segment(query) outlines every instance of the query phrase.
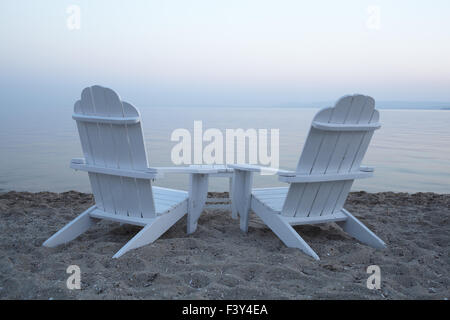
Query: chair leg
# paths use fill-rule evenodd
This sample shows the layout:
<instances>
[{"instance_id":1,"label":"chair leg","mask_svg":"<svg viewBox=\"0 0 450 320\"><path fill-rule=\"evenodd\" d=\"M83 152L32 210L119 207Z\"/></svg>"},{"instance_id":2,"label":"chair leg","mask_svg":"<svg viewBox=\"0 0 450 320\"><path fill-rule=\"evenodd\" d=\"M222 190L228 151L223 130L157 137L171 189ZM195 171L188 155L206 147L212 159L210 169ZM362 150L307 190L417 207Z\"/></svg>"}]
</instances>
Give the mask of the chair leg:
<instances>
[{"instance_id":1,"label":"chair leg","mask_svg":"<svg viewBox=\"0 0 450 320\"><path fill-rule=\"evenodd\" d=\"M158 239L161 235L165 233L168 229L180 219L187 213L187 203L174 209L175 210L158 217L152 222L148 224L142 229L128 242L112 257L114 258L118 258L127 252L133 249L138 248L151 243Z\"/></svg>"},{"instance_id":2,"label":"chair leg","mask_svg":"<svg viewBox=\"0 0 450 320\"><path fill-rule=\"evenodd\" d=\"M80 235L86 231L94 224L99 220L90 217L90 212L97 208L96 206L92 206L77 217L44 242L42 246L50 247L54 247L64 243L66 243L76 238Z\"/></svg>"},{"instance_id":3,"label":"chair leg","mask_svg":"<svg viewBox=\"0 0 450 320\"><path fill-rule=\"evenodd\" d=\"M263 221L282 241L287 247L295 248L299 249L316 260L320 260L319 256L315 253L313 249L307 244L290 224L284 220L284 217L277 213L273 213L262 207L261 208L257 203L253 209L253 210Z\"/></svg>"},{"instance_id":4,"label":"chair leg","mask_svg":"<svg viewBox=\"0 0 450 320\"><path fill-rule=\"evenodd\" d=\"M315 252L304 240L292 226L283 220L282 216L276 216L276 218L268 225L274 232L283 242L287 246L293 248L297 248L299 249L316 260L320 260L319 256Z\"/></svg>"},{"instance_id":5,"label":"chair leg","mask_svg":"<svg viewBox=\"0 0 450 320\"><path fill-rule=\"evenodd\" d=\"M378 249L382 249L386 248L386 244L384 242L355 217L346 210L342 208L342 212L349 218L345 221L336 223L346 232L353 237L362 242L370 246Z\"/></svg>"},{"instance_id":6,"label":"chair leg","mask_svg":"<svg viewBox=\"0 0 450 320\"><path fill-rule=\"evenodd\" d=\"M145 245L151 243L157 239L163 232L156 232L159 231L152 227L153 223L147 225L142 229L129 241L112 257L117 259L127 252L131 250Z\"/></svg>"}]
</instances>

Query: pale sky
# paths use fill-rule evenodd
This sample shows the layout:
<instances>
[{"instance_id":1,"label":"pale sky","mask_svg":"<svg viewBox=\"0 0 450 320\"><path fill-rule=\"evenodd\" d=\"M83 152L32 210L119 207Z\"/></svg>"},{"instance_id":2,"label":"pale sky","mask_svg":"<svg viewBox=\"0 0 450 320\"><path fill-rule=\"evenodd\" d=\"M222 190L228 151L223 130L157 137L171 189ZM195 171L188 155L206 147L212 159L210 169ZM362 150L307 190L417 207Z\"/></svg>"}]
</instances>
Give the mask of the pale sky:
<instances>
[{"instance_id":1,"label":"pale sky","mask_svg":"<svg viewBox=\"0 0 450 320\"><path fill-rule=\"evenodd\" d=\"M423 101L450 101L450 0L378 0L325 0L311 1L289 0L129 0L52 0L1 0L0 5L0 68L1 108L7 105L17 107L71 105L85 86L98 84L111 87L138 106L194 106L198 105L233 106L264 106L334 100L345 94L358 93L368 94L380 100ZM72 5L80 7L80 29L70 30L67 25L70 14L65 10ZM367 10L372 6L379 8L379 29L373 12Z\"/></svg>"}]
</instances>

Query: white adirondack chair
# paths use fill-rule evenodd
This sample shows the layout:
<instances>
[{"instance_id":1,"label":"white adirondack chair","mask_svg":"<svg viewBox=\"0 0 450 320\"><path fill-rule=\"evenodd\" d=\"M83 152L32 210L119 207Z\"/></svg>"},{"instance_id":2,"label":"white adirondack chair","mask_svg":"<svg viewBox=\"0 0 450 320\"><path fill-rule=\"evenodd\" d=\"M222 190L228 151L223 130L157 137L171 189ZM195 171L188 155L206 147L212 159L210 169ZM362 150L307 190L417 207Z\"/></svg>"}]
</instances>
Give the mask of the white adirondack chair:
<instances>
[{"instance_id":1,"label":"white adirondack chair","mask_svg":"<svg viewBox=\"0 0 450 320\"><path fill-rule=\"evenodd\" d=\"M276 170L279 180L291 184L288 188L273 188L251 189L253 172L269 169L253 165L229 165L234 168L232 205L240 217L240 229L247 233L249 209L253 210L274 233L289 247L296 247L319 261L318 256L291 226L296 225L336 222L346 232L360 241L375 248L384 248L386 244L343 207L354 180L373 176L373 168L360 166L374 131L380 127L378 111L374 108L375 102L371 97L360 95L342 97L333 107L323 109L315 116L295 172L282 170Z\"/></svg>"},{"instance_id":2,"label":"white adirondack chair","mask_svg":"<svg viewBox=\"0 0 450 320\"><path fill-rule=\"evenodd\" d=\"M95 204L76 218L42 244L48 247L53 247L71 241L83 233L101 218L127 224L142 226L144 228L112 257L117 258L130 250L151 243L157 239L188 212L188 233L194 233L207 196L208 174L221 171L212 168L178 167L149 168L139 113L137 109L127 102L123 102L113 90L98 86L94 86L83 89L80 100L75 103L73 119L76 120L85 159L72 159L71 168L88 172L91 185L95 200ZM163 177L164 173L190 173L190 188L189 192L152 186L152 180Z\"/></svg>"}]
</instances>

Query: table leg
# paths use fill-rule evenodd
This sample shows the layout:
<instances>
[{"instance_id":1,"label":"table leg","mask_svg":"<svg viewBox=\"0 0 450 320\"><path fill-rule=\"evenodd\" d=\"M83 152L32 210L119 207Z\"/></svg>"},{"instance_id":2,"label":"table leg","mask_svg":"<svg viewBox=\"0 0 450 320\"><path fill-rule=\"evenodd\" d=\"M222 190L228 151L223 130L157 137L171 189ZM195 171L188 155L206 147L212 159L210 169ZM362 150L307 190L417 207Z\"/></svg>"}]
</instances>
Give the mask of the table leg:
<instances>
[{"instance_id":1,"label":"table leg","mask_svg":"<svg viewBox=\"0 0 450 320\"><path fill-rule=\"evenodd\" d=\"M229 178L229 198L232 215L233 220L238 218L238 213L235 206L233 204L233 193L232 195L233 189L233 176L232 174Z\"/></svg>"},{"instance_id":2,"label":"table leg","mask_svg":"<svg viewBox=\"0 0 450 320\"><path fill-rule=\"evenodd\" d=\"M208 188L208 174L194 173L190 175L190 185L189 192L188 209L187 232L189 234L193 233L197 227L197 222L202 212L207 198Z\"/></svg>"}]
</instances>

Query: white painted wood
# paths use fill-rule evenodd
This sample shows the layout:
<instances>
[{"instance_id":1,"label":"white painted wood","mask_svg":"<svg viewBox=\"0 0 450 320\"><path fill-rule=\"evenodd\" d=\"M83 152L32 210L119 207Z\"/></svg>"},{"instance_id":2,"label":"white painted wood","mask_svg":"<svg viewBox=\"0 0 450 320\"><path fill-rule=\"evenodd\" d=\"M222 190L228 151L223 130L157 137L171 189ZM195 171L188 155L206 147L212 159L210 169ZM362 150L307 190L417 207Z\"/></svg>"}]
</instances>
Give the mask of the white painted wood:
<instances>
[{"instance_id":1,"label":"white painted wood","mask_svg":"<svg viewBox=\"0 0 450 320\"><path fill-rule=\"evenodd\" d=\"M167 174L174 173L184 173L188 174L193 173L214 174L218 174L223 173L221 168L199 168L188 166L190 167L150 167L149 170L153 170L156 172Z\"/></svg>"},{"instance_id":2,"label":"white painted wood","mask_svg":"<svg viewBox=\"0 0 450 320\"><path fill-rule=\"evenodd\" d=\"M169 212L178 206L184 201L188 199L188 192L180 190L171 189L153 186L153 195L155 203L155 210L157 215L159 216Z\"/></svg>"},{"instance_id":3,"label":"white painted wood","mask_svg":"<svg viewBox=\"0 0 450 320\"><path fill-rule=\"evenodd\" d=\"M309 246L305 248L303 238L300 242L293 233L295 230L282 225L279 219L283 220L283 223L291 226L295 225L314 224L336 222L347 232L352 236L364 243L378 249L385 248L385 243L347 211L343 209L339 212L333 214L322 216L296 217L285 217L279 214L283 205L285 199L288 192L288 188L273 188L277 197L268 197L271 188L267 188L260 191L252 191L252 197L251 208L280 238L284 243L290 247L297 247L311 256L315 257L309 250ZM281 232L286 233L281 235Z\"/></svg>"},{"instance_id":4,"label":"white painted wood","mask_svg":"<svg viewBox=\"0 0 450 320\"><path fill-rule=\"evenodd\" d=\"M345 153L339 165L338 172L352 172L356 171L360 168L362 159L367 149L374 131L370 132L365 132L361 133L355 132L350 133L347 137L348 143ZM369 97L362 98L362 96L356 96L355 110L359 110L359 115L351 117L346 121L349 123L378 123L379 118L378 111L374 109L375 103L373 99ZM341 192L336 202L333 212L337 212L342 209L348 194L351 188L353 181L348 181L342 184L342 190L333 190L333 192Z\"/></svg>"},{"instance_id":5,"label":"white painted wood","mask_svg":"<svg viewBox=\"0 0 450 320\"><path fill-rule=\"evenodd\" d=\"M293 226L296 225L305 225L325 223L346 221L348 217L344 214L340 212L339 212L332 215L323 216L305 217L286 217L285 220L288 223Z\"/></svg>"},{"instance_id":6,"label":"white painted wood","mask_svg":"<svg viewBox=\"0 0 450 320\"><path fill-rule=\"evenodd\" d=\"M233 169L237 169L246 171L257 172L263 172L267 174L269 173L276 174L282 174L287 175L291 173L295 175L295 172L270 167L266 167L258 165L246 164L229 164L228 167Z\"/></svg>"},{"instance_id":7,"label":"white painted wood","mask_svg":"<svg viewBox=\"0 0 450 320\"><path fill-rule=\"evenodd\" d=\"M92 206L77 217L44 242L42 246L51 247L55 247L62 244L66 243L76 238L80 235L86 231L93 225L98 221L90 217L90 213L95 210L96 210L97 206Z\"/></svg>"},{"instance_id":8,"label":"white painted wood","mask_svg":"<svg viewBox=\"0 0 450 320\"><path fill-rule=\"evenodd\" d=\"M362 223L346 210L342 208L342 213L346 215L347 219L343 222L339 222L338 225L340 225L344 231L363 243L375 248L382 249L386 248L386 244Z\"/></svg>"},{"instance_id":9,"label":"white painted wood","mask_svg":"<svg viewBox=\"0 0 450 320\"><path fill-rule=\"evenodd\" d=\"M89 134L92 130L87 123L77 121L77 126L79 134L83 152L87 164L95 165L95 161L94 159L95 155L94 151ZM103 202L103 198L98 177L99 175L95 173L89 173L89 178L94 196L96 204L99 208L105 209ZM79 114L86 114L85 107L81 105L81 101L76 101L74 108L75 112Z\"/></svg>"},{"instance_id":10,"label":"white painted wood","mask_svg":"<svg viewBox=\"0 0 450 320\"><path fill-rule=\"evenodd\" d=\"M154 186L153 188L153 192L157 193L156 192L164 194L165 193L178 194L181 198L181 196L186 194L187 192L183 190L168 188Z\"/></svg>"},{"instance_id":11,"label":"white painted wood","mask_svg":"<svg viewBox=\"0 0 450 320\"><path fill-rule=\"evenodd\" d=\"M321 186L321 183L308 183L304 185L306 186L304 191L297 207L295 217L303 217L308 216L316 198Z\"/></svg>"},{"instance_id":12,"label":"white painted wood","mask_svg":"<svg viewBox=\"0 0 450 320\"><path fill-rule=\"evenodd\" d=\"M251 172L245 172L244 170L243 177L243 181L242 200L239 213L240 217L240 227L242 231L247 232L248 230L248 226L249 214L251 203L251 188L253 180L253 173Z\"/></svg>"},{"instance_id":13,"label":"white painted wood","mask_svg":"<svg viewBox=\"0 0 450 320\"><path fill-rule=\"evenodd\" d=\"M341 133L338 132L325 132L311 126L310 133L304 146L308 144L313 151L312 155L303 157L303 151L296 170L308 175L314 175L325 176L328 165L335 148L336 142ZM301 195L298 199L298 204L295 213L295 217L302 217L309 216L311 213L316 214L322 210L316 203L322 204L329 192L325 183L306 183ZM350 112L352 97L348 96L338 101L335 107L322 110L315 117L313 121L340 124L344 122L349 112ZM299 195L291 194L292 197L297 197ZM313 147L315 143L318 147ZM308 143L309 139L312 142Z\"/></svg>"},{"instance_id":14,"label":"white painted wood","mask_svg":"<svg viewBox=\"0 0 450 320\"><path fill-rule=\"evenodd\" d=\"M149 179L154 179L162 177L160 173L153 171L145 171L131 170L121 169L109 168L101 166L95 166L83 164L71 163L70 168L77 170L96 173L101 173L101 174L132 178Z\"/></svg>"},{"instance_id":15,"label":"white painted wood","mask_svg":"<svg viewBox=\"0 0 450 320\"><path fill-rule=\"evenodd\" d=\"M232 196L232 185L233 169L227 167L223 165L190 165L189 167L180 168L184 170L183 171L187 168L185 172L194 173L199 173L208 174L209 177L218 178L225 178L229 179L229 198L207 198L207 199L203 207L206 209L231 209L232 215L233 218L237 217L237 213L232 206L231 202ZM225 202L218 204L213 204L216 202Z\"/></svg>"},{"instance_id":16,"label":"white painted wood","mask_svg":"<svg viewBox=\"0 0 450 320\"><path fill-rule=\"evenodd\" d=\"M252 197L256 199L269 209L274 212L279 213L284 209L282 205L286 206L285 202L286 198L289 188L285 187L283 188L275 188L253 189L252 192Z\"/></svg>"},{"instance_id":17,"label":"white painted wood","mask_svg":"<svg viewBox=\"0 0 450 320\"><path fill-rule=\"evenodd\" d=\"M156 216L160 212L156 208L156 200L154 199L155 195L155 187L152 186L150 180L146 179L142 179L136 178L137 187L141 213L142 218L151 218Z\"/></svg>"},{"instance_id":18,"label":"white painted wood","mask_svg":"<svg viewBox=\"0 0 450 320\"><path fill-rule=\"evenodd\" d=\"M291 183L296 182L314 182L329 181L346 180L366 178L372 177L372 175L368 174L374 171L374 167L361 166L358 171L345 173L325 174L307 174L299 172L279 169L274 169L269 167L265 167L257 165L243 165L229 165L235 168L241 170L253 172L268 172L273 169L274 174L278 175L280 181L285 182ZM160 170L157 167L157 172L165 172L164 170ZM331 148L325 148L328 150ZM209 174L213 176L215 174Z\"/></svg>"},{"instance_id":19,"label":"white painted wood","mask_svg":"<svg viewBox=\"0 0 450 320\"><path fill-rule=\"evenodd\" d=\"M208 175L201 173L192 173L190 176L189 202L188 206L188 210L187 233L190 234L196 231L197 226L197 222L200 216L205 204L207 198L208 188Z\"/></svg>"},{"instance_id":20,"label":"white painted wood","mask_svg":"<svg viewBox=\"0 0 450 320\"><path fill-rule=\"evenodd\" d=\"M115 156L117 168L128 170L139 169L144 170L148 167L146 157L141 124L139 123L132 125L110 125L111 130L106 130L102 133L106 136L104 140L108 139L112 139L115 146ZM121 194L114 195L120 200L116 209L116 214L138 217L142 217L142 212L139 196L138 186L135 178L124 177L120 177L121 183ZM96 108L102 107L107 113L109 110L109 116L134 117L139 117L138 111L132 107L126 111L124 104L119 97L114 91L93 86L92 90ZM141 151L137 157L132 151L132 142L136 143ZM129 134L130 127L137 128L137 135L131 137ZM154 216L155 212L151 212L150 216ZM149 184L151 180L147 180Z\"/></svg>"},{"instance_id":21,"label":"white painted wood","mask_svg":"<svg viewBox=\"0 0 450 320\"><path fill-rule=\"evenodd\" d=\"M336 181L334 182L327 183L326 188L330 190L329 191L328 197L324 200L322 209L321 210L320 215L323 216L329 215L333 214L335 209L336 203L338 198L341 193L340 190L342 190L344 185L347 181Z\"/></svg>"},{"instance_id":22,"label":"white painted wood","mask_svg":"<svg viewBox=\"0 0 450 320\"><path fill-rule=\"evenodd\" d=\"M133 171L133 169L147 170L145 150L140 122L131 126L137 128L139 136L130 137L128 134L128 125L124 123L120 125L107 123L97 123L100 144L97 144L96 148L102 151L103 161L103 166L113 170ZM108 175L101 175L100 180L105 190L105 194L111 198L105 202L114 204L108 211L116 214L130 216L143 217L143 210L147 216L154 216L154 206L148 201L146 202L149 207L143 208L142 204L139 197L139 193L144 193L138 190L142 183L139 185L134 177L121 176L116 174L116 176ZM115 92L109 89L98 86L94 86L83 91L81 101L82 105L92 105L95 115L100 117L123 118L132 117L139 118L139 114L136 109L128 105L128 110ZM142 163L139 167L133 164L133 155L131 147L133 143L138 144L140 160L135 156L134 162L139 161ZM147 197L152 198L151 191ZM146 180L146 184L150 184L150 180Z\"/></svg>"},{"instance_id":23,"label":"white painted wood","mask_svg":"<svg viewBox=\"0 0 450 320\"><path fill-rule=\"evenodd\" d=\"M234 170L233 177L231 181L231 190L230 195L231 201L232 215L232 219L237 220L239 215L238 210L238 204L241 200L238 192L242 187L242 177L240 174L236 174L237 170Z\"/></svg>"},{"instance_id":24,"label":"white painted wood","mask_svg":"<svg viewBox=\"0 0 450 320\"><path fill-rule=\"evenodd\" d=\"M246 164L229 164L228 167L239 170L242 170L254 172L260 172L262 167L258 165Z\"/></svg>"},{"instance_id":25,"label":"white painted wood","mask_svg":"<svg viewBox=\"0 0 450 320\"><path fill-rule=\"evenodd\" d=\"M233 171L235 170L232 170L231 173L231 175L229 179L229 195L230 203L231 215L232 219L237 219L237 216L238 214L235 207L232 202L233 196L233 179L234 175Z\"/></svg>"},{"instance_id":26,"label":"white painted wood","mask_svg":"<svg viewBox=\"0 0 450 320\"><path fill-rule=\"evenodd\" d=\"M144 228L113 257L119 257L129 250L142 246L155 240L184 215L188 213L188 192L151 186L151 180L163 176L164 171L148 169L147 154L145 149L142 126L138 110L129 103L122 102L117 94L110 89L96 86L83 89L81 99L75 103L73 117L77 123L84 159L72 159L71 168L88 172L95 200L96 205L83 213L46 241L44 246L54 246L72 240L85 231L98 219L105 219L118 222L143 226ZM218 173L227 172L218 168L214 172ZM192 196L199 197L196 193Z\"/></svg>"},{"instance_id":27,"label":"white painted wood","mask_svg":"<svg viewBox=\"0 0 450 320\"><path fill-rule=\"evenodd\" d=\"M223 165L190 165L188 169L196 171L189 171L192 173L201 173L208 174L209 177L218 178L225 178L229 179L229 198L207 198L207 199L204 205L204 209L230 209L232 213L232 217L236 214L231 204L232 185L233 169L227 167ZM215 204L220 201L222 203Z\"/></svg>"},{"instance_id":28,"label":"white painted wood","mask_svg":"<svg viewBox=\"0 0 450 320\"><path fill-rule=\"evenodd\" d=\"M237 218L237 213L240 217L240 227L242 231L247 232L248 228L248 223L251 198L251 189L253 178L253 170L242 170L235 167L234 171L232 187L232 203L233 209L236 214L233 218Z\"/></svg>"},{"instance_id":29,"label":"white painted wood","mask_svg":"<svg viewBox=\"0 0 450 320\"><path fill-rule=\"evenodd\" d=\"M379 123L379 112L375 108L375 102L370 96L359 119L359 123ZM356 170L360 165L365 154L367 150L369 144L374 133L372 132L367 132L361 137L360 147L356 154L352 164L351 170Z\"/></svg>"},{"instance_id":30,"label":"white painted wood","mask_svg":"<svg viewBox=\"0 0 450 320\"><path fill-rule=\"evenodd\" d=\"M122 224L130 224L140 226L144 226L152 222L153 222L154 218L149 218L133 217L114 214L109 213L105 212L102 210L95 210L89 214L92 218L103 219L121 223Z\"/></svg>"},{"instance_id":31,"label":"white painted wood","mask_svg":"<svg viewBox=\"0 0 450 320\"><path fill-rule=\"evenodd\" d=\"M319 256L313 250L300 236L292 227L286 220L286 218L268 209L264 206L256 199L252 197L252 202L251 207L255 212L263 221L280 239L286 246L299 249L316 260L320 260Z\"/></svg>"},{"instance_id":32,"label":"white painted wood","mask_svg":"<svg viewBox=\"0 0 450 320\"><path fill-rule=\"evenodd\" d=\"M92 166L107 167L114 162L109 157L110 155L109 148L111 144L110 139L106 138L111 135L105 132L107 128L110 128L110 125L95 123L77 121L78 125L82 123L86 126L90 145L92 151ZM119 204L121 203L120 199L114 196L113 190L117 183L116 181L120 181L120 177L114 177L102 174L97 174L98 183L103 199L104 211L111 213L117 213ZM89 116L93 116L104 115L105 111L101 108L101 104L97 106L98 110L96 108L93 91L98 91L102 89L95 85L94 87L86 88L82 91L80 103L82 114ZM75 109L75 114L80 113ZM102 96L100 93L96 96ZM91 163L86 163L90 165Z\"/></svg>"},{"instance_id":33,"label":"white painted wood","mask_svg":"<svg viewBox=\"0 0 450 320\"><path fill-rule=\"evenodd\" d=\"M297 207L296 216L310 216L328 214L335 212L339 212L351 187L353 179L367 177L371 176L359 171L360 161L354 162L355 156L361 146L361 138L369 133L364 131L336 132L320 131L316 132L313 126L311 131L320 145L314 159L304 164L299 161L299 166L305 168L310 169L310 174L317 174L330 175L329 182L324 182L318 186L311 184L306 186L303 195L306 199L301 198L298 202L304 205ZM320 111L313 121L325 123L330 123L330 126L365 126L380 127L377 121L376 125L368 124L367 120L363 124L359 123L365 114L373 114L373 99L360 95L343 97L331 111L327 108L324 112L325 116L320 117ZM339 184L331 182L339 180L331 177L334 174L342 174L343 180L349 180L343 183ZM336 198L336 194L339 194L333 208L330 210L326 203L330 204L328 197ZM311 206L305 205L305 201L310 202L311 197L315 197ZM356 175L351 177L350 171ZM365 152L368 146L363 146ZM324 120L329 116L328 122ZM350 170L351 166L355 170ZM373 131L368 134L373 134ZM347 179L346 174L349 175ZM316 120L321 117L322 119Z\"/></svg>"},{"instance_id":34,"label":"white painted wood","mask_svg":"<svg viewBox=\"0 0 450 320\"><path fill-rule=\"evenodd\" d=\"M179 202L184 200L188 198L188 192L184 191L182 192L184 193L174 193L169 190L164 190L163 192L157 191L157 187L153 186L153 192L155 200L158 199L158 201L165 202L173 203L174 202Z\"/></svg>"},{"instance_id":35,"label":"white painted wood","mask_svg":"<svg viewBox=\"0 0 450 320\"><path fill-rule=\"evenodd\" d=\"M153 242L159 238L163 234L172 226L186 214L188 204L186 200L173 210L166 214L158 217L148 224L141 230L125 245L112 257L115 258L119 258L124 254L129 251L146 245Z\"/></svg>"},{"instance_id":36,"label":"white painted wood","mask_svg":"<svg viewBox=\"0 0 450 320\"><path fill-rule=\"evenodd\" d=\"M349 180L360 179L364 178L368 178L373 176L373 171L357 171L355 172L342 173L330 174L317 174L290 176L286 176L280 175L278 180L283 182L292 183L300 183L323 182L330 181Z\"/></svg>"},{"instance_id":37,"label":"white painted wood","mask_svg":"<svg viewBox=\"0 0 450 320\"><path fill-rule=\"evenodd\" d=\"M298 248L317 259L319 258L290 225L296 225L335 222L342 226L346 232L363 242L376 248L382 248L386 245L360 222L343 208L354 179L366 178L372 176L373 168L360 166L375 129L380 128L378 111L374 109L374 100L370 97L359 95L342 97L333 108L326 108L322 110L315 116L303 149L299 162L295 171L278 170L273 172L279 175L279 180L290 184L289 188L274 188L254 189L251 193L251 209L271 228L286 245ZM247 187L242 171L248 174L262 171L261 167L253 165L233 165L235 169L233 191L233 207L237 208L242 219L243 208L247 209L244 194Z\"/></svg>"},{"instance_id":38,"label":"white painted wood","mask_svg":"<svg viewBox=\"0 0 450 320\"><path fill-rule=\"evenodd\" d=\"M119 124L117 125L123 124L121 125L128 124L134 124L139 122L140 121L139 117L109 117L93 116L89 116L77 114L75 114L71 117L75 120L83 122L103 123L106 124Z\"/></svg>"},{"instance_id":39,"label":"white painted wood","mask_svg":"<svg viewBox=\"0 0 450 320\"><path fill-rule=\"evenodd\" d=\"M296 184L291 184L291 185L288 189L287 196L286 198L281 205L282 207L281 214L284 216L290 217L295 216L296 210L302 197L305 190L306 184L304 183L294 183Z\"/></svg>"},{"instance_id":40,"label":"white painted wood","mask_svg":"<svg viewBox=\"0 0 450 320\"><path fill-rule=\"evenodd\" d=\"M372 131L380 128L382 126L378 123L364 124L334 124L315 121L313 121L312 126L313 127L317 129L329 131Z\"/></svg>"}]
</instances>

